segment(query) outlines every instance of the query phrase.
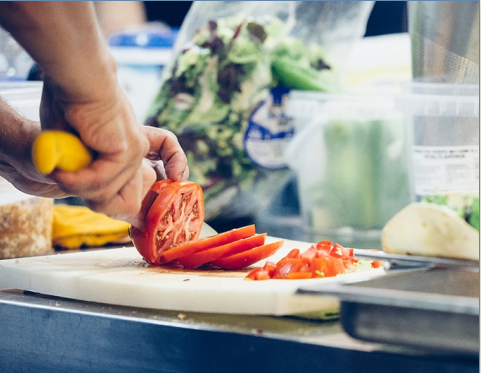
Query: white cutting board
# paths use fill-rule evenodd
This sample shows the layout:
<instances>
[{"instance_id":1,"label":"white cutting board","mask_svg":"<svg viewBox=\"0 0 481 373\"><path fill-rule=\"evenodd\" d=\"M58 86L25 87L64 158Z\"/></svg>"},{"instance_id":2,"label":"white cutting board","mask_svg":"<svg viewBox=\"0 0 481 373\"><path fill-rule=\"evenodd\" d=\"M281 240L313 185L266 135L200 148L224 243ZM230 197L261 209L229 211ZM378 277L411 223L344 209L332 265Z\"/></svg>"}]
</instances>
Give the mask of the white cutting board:
<instances>
[{"instance_id":1,"label":"white cutting board","mask_svg":"<svg viewBox=\"0 0 481 373\"><path fill-rule=\"evenodd\" d=\"M188 270L147 266L134 247L123 247L73 253L14 259L0 260L0 286L79 300L134 307L181 311L236 314L282 315L309 313L329 314L338 311L339 301L332 297L315 297L295 295L295 291L300 287L308 284L336 282L347 276L359 279L373 274L368 271L322 279L249 281L243 279L251 269L235 271L211 270ZM270 260L275 262L282 258L293 248L299 248L301 252L309 247L309 243L285 240L285 244ZM268 236L266 242L273 242L280 239ZM264 262L259 262L256 266L262 266Z\"/></svg>"}]
</instances>

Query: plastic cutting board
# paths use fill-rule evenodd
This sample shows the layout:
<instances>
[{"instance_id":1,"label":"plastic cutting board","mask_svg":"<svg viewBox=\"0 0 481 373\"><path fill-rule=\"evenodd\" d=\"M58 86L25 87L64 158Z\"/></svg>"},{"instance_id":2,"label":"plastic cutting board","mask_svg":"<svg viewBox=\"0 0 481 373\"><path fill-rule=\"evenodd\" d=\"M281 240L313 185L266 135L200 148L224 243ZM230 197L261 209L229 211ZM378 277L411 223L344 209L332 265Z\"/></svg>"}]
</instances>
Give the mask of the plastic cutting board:
<instances>
[{"instance_id":1,"label":"plastic cutting board","mask_svg":"<svg viewBox=\"0 0 481 373\"><path fill-rule=\"evenodd\" d=\"M78 300L125 306L155 309L213 313L275 315L290 315L297 314L301 316L325 319L338 317L339 301L334 297L304 296L294 295L299 287L321 283L331 283L350 276L361 279L366 276L373 274L369 271L343 275L333 278L298 280L278 280L252 281L244 280L245 275L253 268L235 271L211 270L188 270L160 267L149 267L143 260L134 247L123 247L54 255L4 260L0 260L0 286L7 287ZM293 248L298 248L302 251L309 247L310 243L286 240L284 246L269 260L276 261L282 258ZM266 243L280 240L273 237L267 237ZM265 262L260 262L255 266L262 266Z\"/></svg>"}]
</instances>

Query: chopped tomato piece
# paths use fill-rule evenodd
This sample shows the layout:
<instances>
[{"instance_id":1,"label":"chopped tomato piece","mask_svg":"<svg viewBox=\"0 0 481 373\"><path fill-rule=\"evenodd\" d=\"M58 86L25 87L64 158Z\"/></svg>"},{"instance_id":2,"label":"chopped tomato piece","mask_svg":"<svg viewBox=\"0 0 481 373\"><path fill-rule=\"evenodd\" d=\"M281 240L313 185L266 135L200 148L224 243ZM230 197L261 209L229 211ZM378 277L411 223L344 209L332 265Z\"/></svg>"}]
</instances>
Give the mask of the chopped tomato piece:
<instances>
[{"instance_id":1,"label":"chopped tomato piece","mask_svg":"<svg viewBox=\"0 0 481 373\"><path fill-rule=\"evenodd\" d=\"M288 274L288 279L306 279L311 278L313 274L310 272L293 272Z\"/></svg>"},{"instance_id":2,"label":"chopped tomato piece","mask_svg":"<svg viewBox=\"0 0 481 373\"><path fill-rule=\"evenodd\" d=\"M242 239L256 235L255 234L255 225L250 225L241 228L235 229L215 235L199 239L180 245L175 246L163 252L161 257L164 262L169 262L173 260L205 250L230 243Z\"/></svg>"},{"instance_id":3,"label":"chopped tomato piece","mask_svg":"<svg viewBox=\"0 0 481 373\"><path fill-rule=\"evenodd\" d=\"M283 240L268 244L258 247L236 254L219 259L212 263L224 269L239 269L247 267L261 260L269 257L272 255L282 247L285 241Z\"/></svg>"},{"instance_id":4,"label":"chopped tomato piece","mask_svg":"<svg viewBox=\"0 0 481 373\"><path fill-rule=\"evenodd\" d=\"M282 259L277 263L276 267L276 271L273 277L276 278L288 278L288 273L299 272L309 272L309 261L304 259L300 259L292 258L287 256Z\"/></svg>"},{"instance_id":5,"label":"chopped tomato piece","mask_svg":"<svg viewBox=\"0 0 481 373\"><path fill-rule=\"evenodd\" d=\"M353 258L354 254L353 255L354 251L352 248L346 248L336 243L332 248L330 251L330 255L336 258L340 258L344 260L348 260Z\"/></svg>"},{"instance_id":6,"label":"chopped tomato piece","mask_svg":"<svg viewBox=\"0 0 481 373\"><path fill-rule=\"evenodd\" d=\"M263 268L256 268L256 269L250 272L246 277L246 279L255 280L265 280L270 279L269 271Z\"/></svg>"},{"instance_id":7,"label":"chopped tomato piece","mask_svg":"<svg viewBox=\"0 0 481 373\"><path fill-rule=\"evenodd\" d=\"M296 248L294 249L293 249L287 254L286 258L300 259L300 250Z\"/></svg>"},{"instance_id":8,"label":"chopped tomato piece","mask_svg":"<svg viewBox=\"0 0 481 373\"><path fill-rule=\"evenodd\" d=\"M266 233L254 236L236 241L220 246L205 250L179 258L178 261L186 268L194 268L204 264L212 262L218 259L232 255L257 247L264 245L267 234Z\"/></svg>"},{"instance_id":9,"label":"chopped tomato piece","mask_svg":"<svg viewBox=\"0 0 481 373\"><path fill-rule=\"evenodd\" d=\"M333 245L334 244L330 241L324 240L323 241L319 241L316 246L318 250L325 250L330 251Z\"/></svg>"},{"instance_id":10,"label":"chopped tomato piece","mask_svg":"<svg viewBox=\"0 0 481 373\"><path fill-rule=\"evenodd\" d=\"M173 246L197 239L200 233L204 218L204 205L202 189L197 183L186 181L179 181L175 182L163 180L153 184L150 191L154 193L154 199L152 193L148 193L150 206L146 215L145 226L141 229L131 226L130 235L135 247L147 262L157 265L162 263L161 254L166 250ZM147 201L141 207L146 210ZM155 198L155 193L159 194Z\"/></svg>"}]
</instances>

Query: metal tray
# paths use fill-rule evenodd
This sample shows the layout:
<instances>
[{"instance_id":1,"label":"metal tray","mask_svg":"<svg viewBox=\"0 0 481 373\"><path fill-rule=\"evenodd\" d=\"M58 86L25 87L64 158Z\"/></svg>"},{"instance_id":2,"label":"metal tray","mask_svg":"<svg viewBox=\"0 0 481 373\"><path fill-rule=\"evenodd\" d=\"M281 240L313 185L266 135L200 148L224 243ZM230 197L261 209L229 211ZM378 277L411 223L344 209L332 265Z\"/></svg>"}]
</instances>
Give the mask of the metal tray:
<instances>
[{"instance_id":1,"label":"metal tray","mask_svg":"<svg viewBox=\"0 0 481 373\"><path fill-rule=\"evenodd\" d=\"M374 342L380 342L438 351L444 353L465 354L470 355L479 354L479 273L470 271L436 269L399 270L385 273L364 281L346 281L341 283L319 286L303 287L298 290L298 294L325 296L330 295L339 296L341 303L341 323L346 333L357 339Z\"/></svg>"}]
</instances>

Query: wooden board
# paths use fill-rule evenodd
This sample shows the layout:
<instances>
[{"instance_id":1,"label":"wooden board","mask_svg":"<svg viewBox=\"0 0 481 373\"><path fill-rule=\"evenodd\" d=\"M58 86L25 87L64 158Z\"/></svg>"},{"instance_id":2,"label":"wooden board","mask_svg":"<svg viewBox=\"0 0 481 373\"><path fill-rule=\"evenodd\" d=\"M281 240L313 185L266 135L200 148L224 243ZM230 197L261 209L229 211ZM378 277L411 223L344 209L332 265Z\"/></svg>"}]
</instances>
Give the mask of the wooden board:
<instances>
[{"instance_id":1,"label":"wooden board","mask_svg":"<svg viewBox=\"0 0 481 373\"><path fill-rule=\"evenodd\" d=\"M44 294L86 301L144 308L198 312L236 314L285 315L313 313L322 318L331 316L338 311L339 303L338 299L331 297L315 297L294 295L297 289L308 284L336 282L347 276L358 278L372 276L371 271L343 275L333 278L298 280L282 280L250 281L244 280L245 275L252 269L235 271L209 270L188 270L147 266L134 247L123 247L83 252L4 260L0 260L0 286L36 292ZM298 248L302 251L309 247L310 243L286 240L282 249L268 260L278 261L293 248ZM266 242L273 242L280 239L268 236ZM256 265L261 266L263 261Z\"/></svg>"}]
</instances>

